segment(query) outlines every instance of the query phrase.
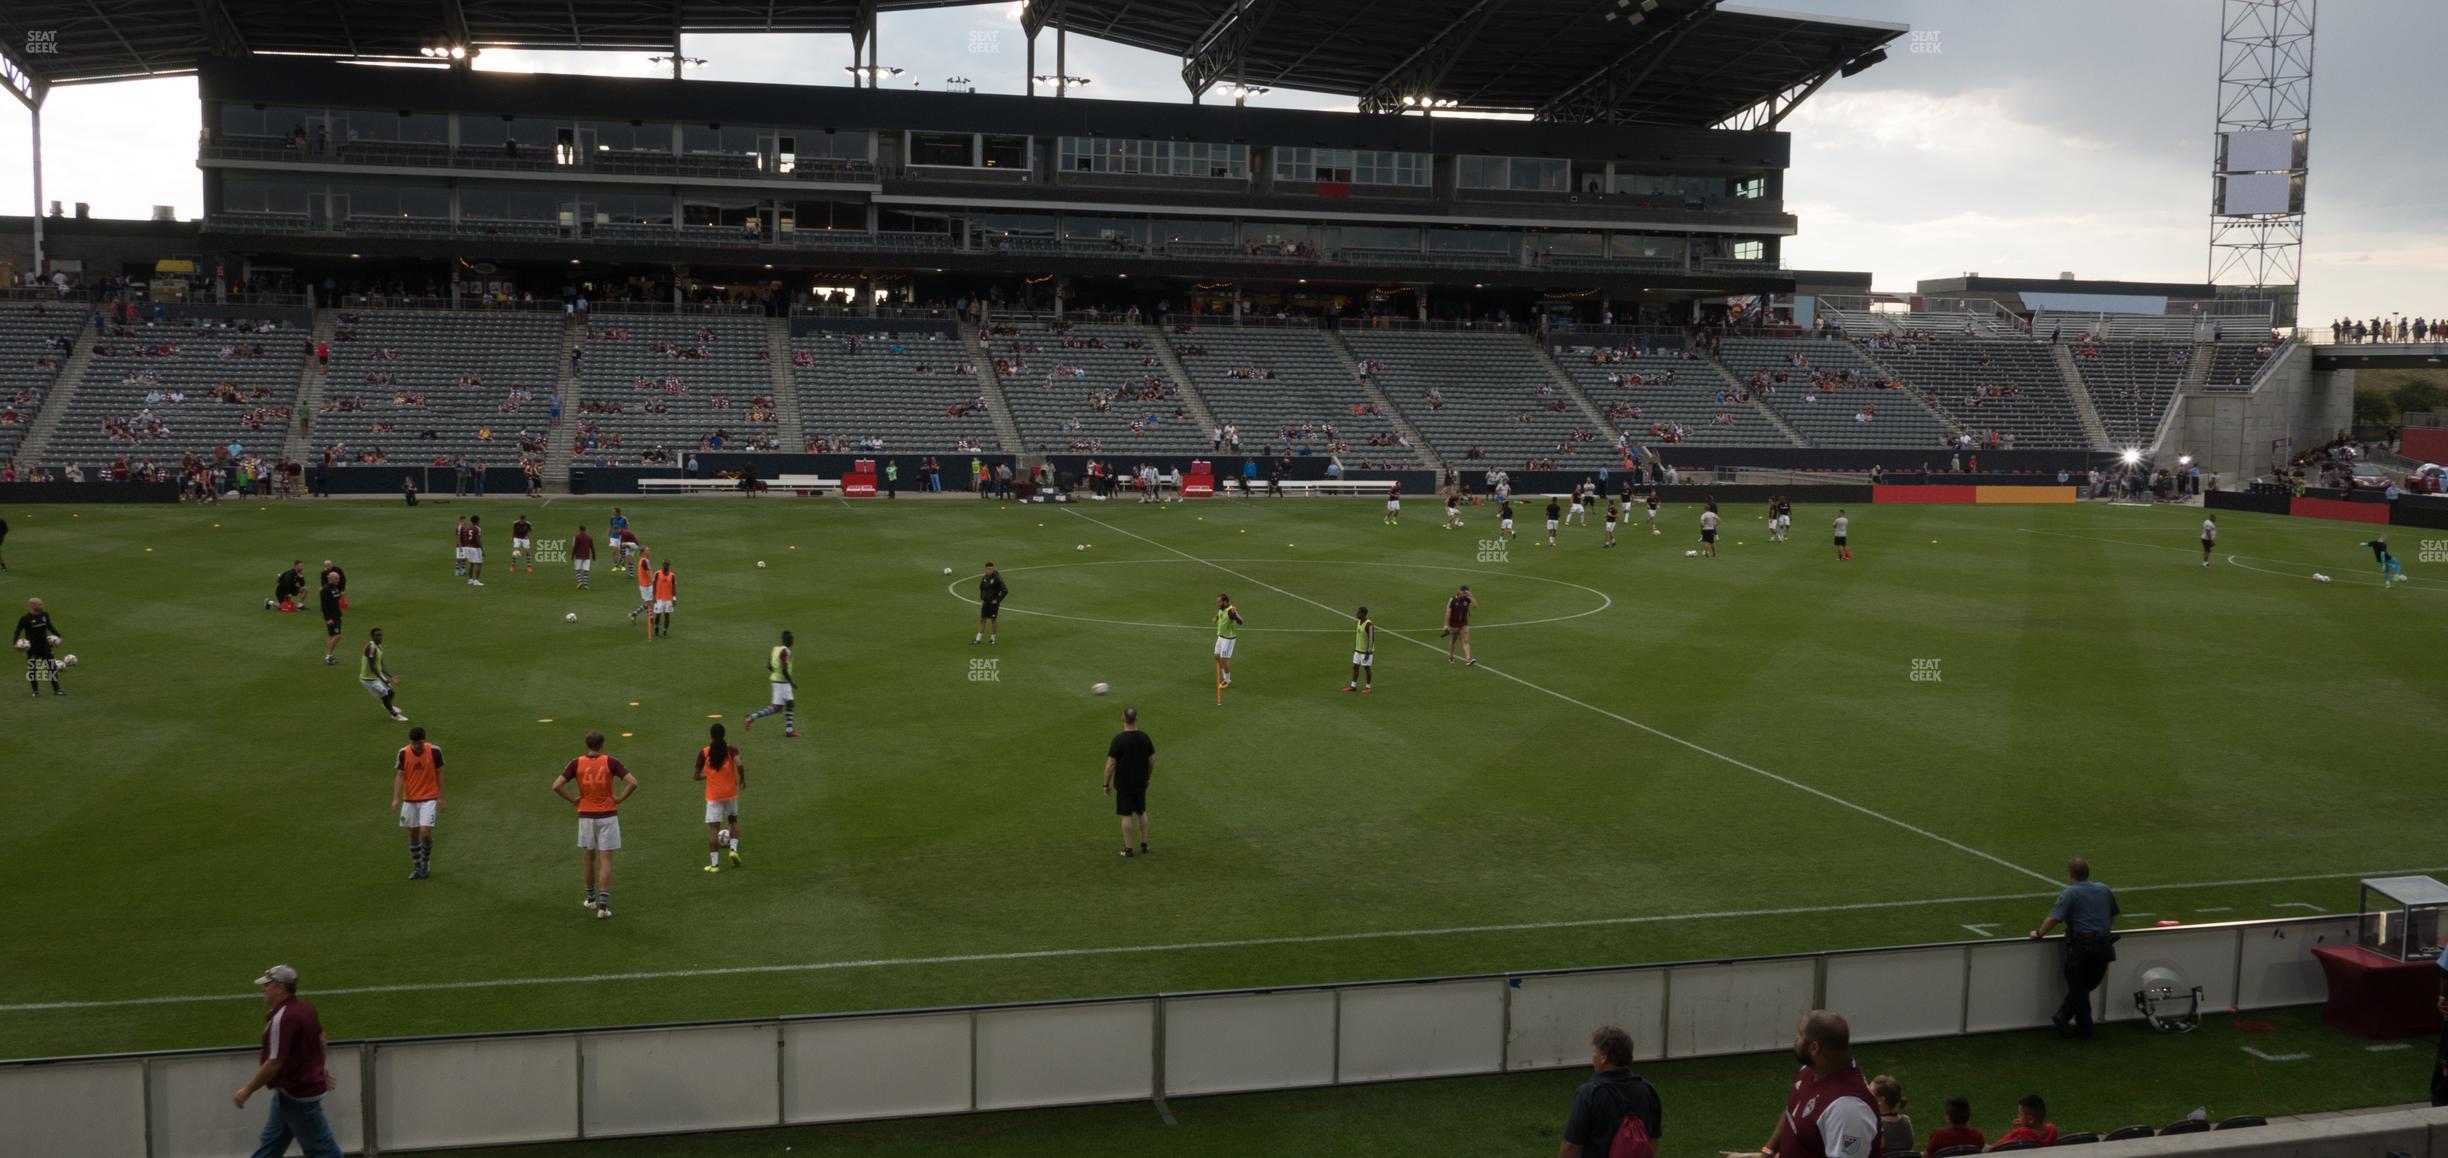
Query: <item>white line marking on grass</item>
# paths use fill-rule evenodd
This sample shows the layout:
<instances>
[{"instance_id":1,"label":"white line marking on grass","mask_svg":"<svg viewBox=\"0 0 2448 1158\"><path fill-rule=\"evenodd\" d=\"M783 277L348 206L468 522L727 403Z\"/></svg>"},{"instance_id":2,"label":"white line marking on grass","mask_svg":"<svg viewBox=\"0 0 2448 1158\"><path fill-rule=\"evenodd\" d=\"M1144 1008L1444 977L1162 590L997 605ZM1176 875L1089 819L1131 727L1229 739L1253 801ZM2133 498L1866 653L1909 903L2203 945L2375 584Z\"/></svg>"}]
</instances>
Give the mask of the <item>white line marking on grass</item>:
<instances>
[{"instance_id":1,"label":"white line marking on grass","mask_svg":"<svg viewBox=\"0 0 2448 1158\"><path fill-rule=\"evenodd\" d=\"M2199 548L2073 534L2021 527L2023 533L2191 554ZM2261 574L2294 579L2309 579L2309 574L2295 574L2265 569L2243 561L2247 559L2259 559L2264 562L2317 569L2326 566L2340 566L2335 563L2317 564L2288 560L2227 554L2224 561L2236 568ZM2448 591L2448 587L2426 586L2413 586L2413 589L2435 592ZM2350 586L2375 586L2358 578L2349 577ZM2411 585L2415 582L2410 575L2406 584Z\"/></svg>"},{"instance_id":2,"label":"white line marking on grass","mask_svg":"<svg viewBox=\"0 0 2448 1158\"><path fill-rule=\"evenodd\" d=\"M2288 1062L2309 1059L2312 1054L2302 1052L2276 1055L2268 1054L2251 1047L2241 1047L2243 1052L2265 1061L2272 1062Z\"/></svg>"},{"instance_id":3,"label":"white line marking on grass","mask_svg":"<svg viewBox=\"0 0 2448 1158\"><path fill-rule=\"evenodd\" d=\"M1354 560L1248 559L1225 559L1218 563L1285 563L1305 565L1388 567L1457 572L1501 579L1518 579L1556 585L1585 592L1600 599L1599 605L1583 612L1526 621L1511 621L1471 625L1480 630L1534 626L1568 621L1600 614L1612 608L1612 597L1594 588L1555 579L1473 568ZM1166 623L1082 616L1004 606L1003 612L1100 625L1198 631L1212 630L1211 623ZM1130 559L1031 565L1001 569L1007 573L1073 568L1156 564L1175 565L1180 561L1165 559ZM1245 627L1243 631L1294 634L1338 634L1350 631L1348 626L1319 628ZM974 574L954 579L945 589L958 601L976 607L979 601L961 592L962 586L980 577ZM1379 630L1390 632L1398 630L1381 624ZM1401 628L1405 630L1425 631L1431 628Z\"/></svg>"},{"instance_id":4,"label":"white line marking on grass","mask_svg":"<svg viewBox=\"0 0 2448 1158\"><path fill-rule=\"evenodd\" d=\"M2325 913L2329 911L2320 906L2303 902L2277 902L2272 905L2273 908L2300 908L2308 910L2314 913Z\"/></svg>"},{"instance_id":5,"label":"white line marking on grass","mask_svg":"<svg viewBox=\"0 0 2448 1158\"><path fill-rule=\"evenodd\" d=\"M1478 670L1613 720L1730 765L1777 782L2015 872L2053 885L2058 881L2053 877L2024 867L1788 777L1783 776L1637 721L1479 662ZM1214 561L1207 560L1068 508L1066 513L1303 603L1338 616L1344 613L1330 606L1267 583ZM1444 650L1432 643L1381 627L1383 633L1433 652Z\"/></svg>"},{"instance_id":6,"label":"white line marking on grass","mask_svg":"<svg viewBox=\"0 0 2448 1158\"><path fill-rule=\"evenodd\" d=\"M1766 909L1660 914L1408 930L1385 930L1133 946L1105 946L903 958L883 958L561 976L316 988L323 995L384 994L569 985L582 983L804 973L1004 961L1138 955L1170 952L1594 928L1838 912L1862 912L1961 904L1994 903L2055 898L2053 890L2023 893L1818 905ZM0 1004L0 1013L27 1012L260 1000L254 993L220 993L119 999ZM2282 881L2311 881L2448 872L2445 866L2391 870L2363 870L2280 878L2122 886L2124 892L2226 887Z\"/></svg>"},{"instance_id":7,"label":"white line marking on grass","mask_svg":"<svg viewBox=\"0 0 2448 1158\"><path fill-rule=\"evenodd\" d=\"M2398 1042L2400 1043L2380 1044L2365 1047L2367 1052L2392 1052L2406 1050L2412 1048L2410 1043Z\"/></svg>"},{"instance_id":8,"label":"white line marking on grass","mask_svg":"<svg viewBox=\"0 0 2448 1158\"><path fill-rule=\"evenodd\" d=\"M2220 913L2233 911L2232 906L2221 906L2217 907L2204 907L2194 910L2200 913Z\"/></svg>"},{"instance_id":9,"label":"white line marking on grass","mask_svg":"<svg viewBox=\"0 0 2448 1158\"><path fill-rule=\"evenodd\" d=\"M1996 923L1964 923L1959 926L1972 932L1977 936L1985 938L1996 937L1994 930L1998 927Z\"/></svg>"}]
</instances>

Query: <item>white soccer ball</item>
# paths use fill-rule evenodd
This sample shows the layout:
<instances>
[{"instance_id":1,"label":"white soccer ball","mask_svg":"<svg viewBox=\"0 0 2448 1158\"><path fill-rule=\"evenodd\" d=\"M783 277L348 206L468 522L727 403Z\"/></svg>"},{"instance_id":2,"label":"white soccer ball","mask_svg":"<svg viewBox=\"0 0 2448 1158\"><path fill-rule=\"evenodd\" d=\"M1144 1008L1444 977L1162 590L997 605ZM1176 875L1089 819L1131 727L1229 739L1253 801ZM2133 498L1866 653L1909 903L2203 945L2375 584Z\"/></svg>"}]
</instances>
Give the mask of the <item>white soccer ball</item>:
<instances>
[{"instance_id":1,"label":"white soccer ball","mask_svg":"<svg viewBox=\"0 0 2448 1158\"><path fill-rule=\"evenodd\" d=\"M45 638L48 645L54 647L58 646L62 641L61 637L54 635L50 635Z\"/></svg>"},{"instance_id":2,"label":"white soccer ball","mask_svg":"<svg viewBox=\"0 0 2448 1158\"><path fill-rule=\"evenodd\" d=\"M1111 690L1108 684L1103 682L1093 683L1091 690L1092 694L1099 696L1106 696Z\"/></svg>"},{"instance_id":3,"label":"white soccer ball","mask_svg":"<svg viewBox=\"0 0 2448 1158\"><path fill-rule=\"evenodd\" d=\"M1084 543L1075 546L1075 550L1084 552L1087 548Z\"/></svg>"},{"instance_id":4,"label":"white soccer ball","mask_svg":"<svg viewBox=\"0 0 2448 1158\"><path fill-rule=\"evenodd\" d=\"M945 567L943 570L943 575L950 576L954 574L954 569L950 567Z\"/></svg>"},{"instance_id":5,"label":"white soccer ball","mask_svg":"<svg viewBox=\"0 0 2448 1158\"><path fill-rule=\"evenodd\" d=\"M59 662L59 666L65 668L77 666L80 661L78 657L72 653L68 655L63 656Z\"/></svg>"},{"instance_id":6,"label":"white soccer ball","mask_svg":"<svg viewBox=\"0 0 2448 1158\"><path fill-rule=\"evenodd\" d=\"M1684 557L1697 557L1700 553L1695 549L1687 549L1684 553Z\"/></svg>"},{"instance_id":7,"label":"white soccer ball","mask_svg":"<svg viewBox=\"0 0 2448 1158\"><path fill-rule=\"evenodd\" d=\"M2327 583L2331 582L2331 577L2325 574L2316 573L2313 577L2317 582L2323 583Z\"/></svg>"},{"instance_id":8,"label":"white soccer ball","mask_svg":"<svg viewBox=\"0 0 2448 1158\"><path fill-rule=\"evenodd\" d=\"M277 609L277 601L272 598L267 598L264 602L264 608L269 611Z\"/></svg>"},{"instance_id":9,"label":"white soccer ball","mask_svg":"<svg viewBox=\"0 0 2448 1158\"><path fill-rule=\"evenodd\" d=\"M717 843L727 845L731 838L731 830L726 827L719 829L716 835Z\"/></svg>"},{"instance_id":10,"label":"white soccer ball","mask_svg":"<svg viewBox=\"0 0 2448 1158\"><path fill-rule=\"evenodd\" d=\"M754 566L759 569L765 569L767 565L765 561L759 559Z\"/></svg>"},{"instance_id":11,"label":"white soccer ball","mask_svg":"<svg viewBox=\"0 0 2448 1158\"><path fill-rule=\"evenodd\" d=\"M17 651L26 651L30 649L30 641L23 639L18 639L14 645Z\"/></svg>"},{"instance_id":12,"label":"white soccer ball","mask_svg":"<svg viewBox=\"0 0 2448 1158\"><path fill-rule=\"evenodd\" d=\"M565 622L572 623L577 622L578 617L574 612L565 614Z\"/></svg>"}]
</instances>

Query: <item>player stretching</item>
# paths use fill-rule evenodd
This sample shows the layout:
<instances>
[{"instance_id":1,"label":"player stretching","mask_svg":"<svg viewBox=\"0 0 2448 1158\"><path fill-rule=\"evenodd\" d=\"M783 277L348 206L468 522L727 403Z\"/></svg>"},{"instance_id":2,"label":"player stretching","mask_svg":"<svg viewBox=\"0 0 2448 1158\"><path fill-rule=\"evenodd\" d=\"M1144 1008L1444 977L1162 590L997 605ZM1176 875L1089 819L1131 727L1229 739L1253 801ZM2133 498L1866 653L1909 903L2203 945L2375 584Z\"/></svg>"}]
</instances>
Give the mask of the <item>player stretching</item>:
<instances>
[{"instance_id":1,"label":"player stretching","mask_svg":"<svg viewBox=\"0 0 2448 1158\"><path fill-rule=\"evenodd\" d=\"M978 630L972 641L973 645L983 642L990 645L997 642L999 627L999 607L1009 594L1009 588L992 562L986 562L979 584L979 604L980 612Z\"/></svg>"},{"instance_id":2,"label":"player stretching","mask_svg":"<svg viewBox=\"0 0 2448 1158\"><path fill-rule=\"evenodd\" d=\"M1387 493L1384 521L1385 525L1398 525L1400 510L1399 480L1397 481Z\"/></svg>"},{"instance_id":3,"label":"player stretching","mask_svg":"<svg viewBox=\"0 0 2448 1158\"><path fill-rule=\"evenodd\" d=\"M1850 552L1848 544L1849 520L1843 509L1839 509L1833 521L1834 544L1840 561L1850 561L1853 557Z\"/></svg>"},{"instance_id":4,"label":"player stretching","mask_svg":"<svg viewBox=\"0 0 2448 1158\"><path fill-rule=\"evenodd\" d=\"M1571 492L1567 517L1567 525L1578 525L1586 527L1585 489L1579 484L1575 484Z\"/></svg>"},{"instance_id":5,"label":"player stretching","mask_svg":"<svg viewBox=\"0 0 2448 1158\"><path fill-rule=\"evenodd\" d=\"M792 647L794 642L792 632L783 631L779 645L772 648L769 657L769 682L771 689L771 703L746 715L743 729L752 731L754 722L779 712L785 715L786 738L799 738L795 726L795 681L792 670Z\"/></svg>"},{"instance_id":6,"label":"player stretching","mask_svg":"<svg viewBox=\"0 0 2448 1158\"><path fill-rule=\"evenodd\" d=\"M533 574L534 568L534 553L532 545L532 526L522 513L514 521L512 528L512 550L510 558L510 568L515 574L522 555L526 557L527 573Z\"/></svg>"},{"instance_id":7,"label":"player stretching","mask_svg":"<svg viewBox=\"0 0 2448 1158\"><path fill-rule=\"evenodd\" d=\"M1352 679L1343 691L1350 692L1356 689L1363 694L1369 693L1372 686L1375 625L1369 618L1367 609L1364 605L1356 613L1354 649L1352 657Z\"/></svg>"},{"instance_id":8,"label":"player stretching","mask_svg":"<svg viewBox=\"0 0 2448 1158\"><path fill-rule=\"evenodd\" d=\"M1216 602L1215 628L1216 636L1214 652L1217 662L1218 676L1221 687L1230 687L1232 682L1231 666L1238 630L1245 623L1227 594L1220 593Z\"/></svg>"},{"instance_id":9,"label":"player stretching","mask_svg":"<svg viewBox=\"0 0 2448 1158\"><path fill-rule=\"evenodd\" d=\"M1613 499L1609 497L1604 518L1602 547L1612 548L1617 545L1616 532L1620 514L1619 508Z\"/></svg>"},{"instance_id":10,"label":"player stretching","mask_svg":"<svg viewBox=\"0 0 2448 1158\"><path fill-rule=\"evenodd\" d=\"M427 744L425 728L419 726L411 728L408 745L398 751L391 808L399 818L400 826L408 830L412 865L411 880L427 879L430 875L433 830L441 807L443 784L443 757L438 747Z\"/></svg>"},{"instance_id":11,"label":"player stretching","mask_svg":"<svg viewBox=\"0 0 2448 1158\"><path fill-rule=\"evenodd\" d=\"M618 574L624 570L628 562L628 556L637 546L629 530L628 520L619 507L614 507L608 523L608 538L614 554L614 563L611 570Z\"/></svg>"},{"instance_id":12,"label":"player stretching","mask_svg":"<svg viewBox=\"0 0 2448 1158\"><path fill-rule=\"evenodd\" d=\"M1469 614L1476 605L1476 599L1467 585L1462 585L1454 596L1449 599L1445 616L1445 628L1439 633L1448 639L1448 664L1455 662L1457 647L1464 666L1475 666L1469 639Z\"/></svg>"},{"instance_id":13,"label":"player stretching","mask_svg":"<svg viewBox=\"0 0 2448 1158\"><path fill-rule=\"evenodd\" d=\"M1449 494L1446 500L1444 529L1454 529L1462 525L1462 521L1459 508L1459 496Z\"/></svg>"},{"instance_id":14,"label":"player stretching","mask_svg":"<svg viewBox=\"0 0 2448 1158\"><path fill-rule=\"evenodd\" d=\"M1500 536L1508 541L1516 537L1513 508L1508 498L1500 502L1499 515Z\"/></svg>"},{"instance_id":15,"label":"player stretching","mask_svg":"<svg viewBox=\"0 0 2448 1158\"><path fill-rule=\"evenodd\" d=\"M408 718L394 705L393 699L398 679L387 667L383 653L383 631L378 627L370 631L369 640L361 651L361 684L372 694L378 697L387 713L396 721L406 722Z\"/></svg>"},{"instance_id":16,"label":"player stretching","mask_svg":"<svg viewBox=\"0 0 2448 1158\"><path fill-rule=\"evenodd\" d=\"M635 575L640 601L639 606L629 614L630 623L634 626L639 615L652 611L654 599L654 576L649 555L641 545L637 545L640 552L635 563ZM635 539L623 538L623 544L635 544Z\"/></svg>"},{"instance_id":17,"label":"player stretching","mask_svg":"<svg viewBox=\"0 0 2448 1158\"><path fill-rule=\"evenodd\" d=\"M1660 492L1653 488L1649 493L1646 499L1646 509L1648 525L1653 535L1661 535L1662 531L1658 525L1658 520L1661 504Z\"/></svg>"},{"instance_id":18,"label":"player stretching","mask_svg":"<svg viewBox=\"0 0 2448 1158\"><path fill-rule=\"evenodd\" d=\"M705 784L705 819L708 831L708 863L703 870L708 873L719 873L721 860L726 851L734 867L740 867L738 795L746 786L744 766L739 749L727 744L724 725L715 722L709 729L710 743L696 754L693 778Z\"/></svg>"},{"instance_id":19,"label":"player stretching","mask_svg":"<svg viewBox=\"0 0 2448 1158\"><path fill-rule=\"evenodd\" d=\"M590 589L592 564L595 556L595 545L585 526L581 524L572 543L571 554L576 586L580 590Z\"/></svg>"},{"instance_id":20,"label":"player stretching","mask_svg":"<svg viewBox=\"0 0 2448 1158\"><path fill-rule=\"evenodd\" d=\"M1545 511L1546 546L1553 547L1558 546L1558 530L1560 523L1560 509L1558 501L1552 495Z\"/></svg>"},{"instance_id":21,"label":"player stretching","mask_svg":"<svg viewBox=\"0 0 2448 1158\"><path fill-rule=\"evenodd\" d=\"M636 792L638 781L618 760L603 752L604 736L599 730L586 735L586 753L570 762L551 784L552 793L578 806L578 846L581 851L582 877L586 892L581 906L592 909L599 920L612 916L609 897L614 853L621 847L617 807ZM563 786L575 780L578 795L563 792ZM614 781L624 782L626 788L615 793Z\"/></svg>"},{"instance_id":22,"label":"player stretching","mask_svg":"<svg viewBox=\"0 0 2448 1158\"><path fill-rule=\"evenodd\" d=\"M2215 514L2206 517L2201 529L2202 567L2206 569L2211 566L2211 558L2215 545L2217 526Z\"/></svg>"},{"instance_id":23,"label":"player stretching","mask_svg":"<svg viewBox=\"0 0 2448 1158\"><path fill-rule=\"evenodd\" d=\"M484 586L481 580L483 557L480 521L482 516L468 516L459 534L459 557L467 566L468 586L480 588Z\"/></svg>"},{"instance_id":24,"label":"player stretching","mask_svg":"<svg viewBox=\"0 0 2448 1158\"><path fill-rule=\"evenodd\" d=\"M2408 581L2401 564L2390 551L2385 534L2358 544L2371 549L2381 569L2384 590L2392 587L2399 582Z\"/></svg>"},{"instance_id":25,"label":"player stretching","mask_svg":"<svg viewBox=\"0 0 2448 1158\"><path fill-rule=\"evenodd\" d=\"M26 653L26 676L30 695L40 696L38 684L47 678L55 696L66 694L60 685L60 666L55 656L55 649L61 641L42 600L32 597L27 604L28 610L17 622L13 637L14 646Z\"/></svg>"},{"instance_id":26,"label":"player stretching","mask_svg":"<svg viewBox=\"0 0 2448 1158\"><path fill-rule=\"evenodd\" d=\"M1721 518L1714 502L1707 502L1700 519L1702 557L1713 558L1717 556L1717 542Z\"/></svg>"},{"instance_id":27,"label":"player stretching","mask_svg":"<svg viewBox=\"0 0 2448 1158\"><path fill-rule=\"evenodd\" d=\"M649 624L653 635L668 636L671 631L672 611L676 596L676 579L667 558L653 578L653 617Z\"/></svg>"}]
</instances>

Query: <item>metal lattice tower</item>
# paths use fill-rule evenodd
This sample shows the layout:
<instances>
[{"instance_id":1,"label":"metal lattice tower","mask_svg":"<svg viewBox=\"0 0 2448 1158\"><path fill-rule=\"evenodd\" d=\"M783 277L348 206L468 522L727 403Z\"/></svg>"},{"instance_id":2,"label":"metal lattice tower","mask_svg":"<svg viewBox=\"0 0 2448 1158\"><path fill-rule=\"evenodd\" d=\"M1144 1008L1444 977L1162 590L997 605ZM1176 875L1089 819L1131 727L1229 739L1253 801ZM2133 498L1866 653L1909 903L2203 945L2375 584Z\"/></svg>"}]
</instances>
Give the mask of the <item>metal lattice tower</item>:
<instances>
[{"instance_id":1,"label":"metal lattice tower","mask_svg":"<svg viewBox=\"0 0 2448 1158\"><path fill-rule=\"evenodd\" d=\"M2304 226L2303 191L2307 175L2317 0L2222 0L2220 59L2208 270L2213 285L2268 289L2284 315L2280 324L2291 324L2296 288L2301 281ZM2289 133L2293 147L2284 157L2252 159L2235 134ZM2260 191L2275 192L2282 176L2285 196L2274 203L2242 193L2246 182L2258 183Z\"/></svg>"}]
</instances>

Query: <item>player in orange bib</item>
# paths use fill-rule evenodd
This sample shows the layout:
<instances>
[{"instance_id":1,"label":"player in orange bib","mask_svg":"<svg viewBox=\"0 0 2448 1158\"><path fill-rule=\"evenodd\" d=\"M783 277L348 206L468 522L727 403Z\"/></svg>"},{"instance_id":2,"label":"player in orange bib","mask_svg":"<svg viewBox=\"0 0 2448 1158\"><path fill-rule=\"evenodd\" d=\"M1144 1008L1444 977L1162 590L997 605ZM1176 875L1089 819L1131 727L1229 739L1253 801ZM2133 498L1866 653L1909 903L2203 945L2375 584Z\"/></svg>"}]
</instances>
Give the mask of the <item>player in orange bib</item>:
<instances>
[{"instance_id":1,"label":"player in orange bib","mask_svg":"<svg viewBox=\"0 0 2448 1158\"><path fill-rule=\"evenodd\" d=\"M636 791L639 782L617 759L603 752L605 737L599 730L586 735L586 753L569 763L551 784L551 791L578 807L578 839L586 894L581 905L593 910L599 919L610 917L609 890L614 852L621 847L617 807ZM576 796L562 790L563 786L576 781Z\"/></svg>"},{"instance_id":2,"label":"player in orange bib","mask_svg":"<svg viewBox=\"0 0 2448 1158\"><path fill-rule=\"evenodd\" d=\"M652 570L648 550L631 538L627 542L636 547L638 554L635 565L635 576L637 580L640 603L629 615L630 623L634 625L639 615L652 611L654 599L654 574Z\"/></svg>"},{"instance_id":3,"label":"player in orange bib","mask_svg":"<svg viewBox=\"0 0 2448 1158\"><path fill-rule=\"evenodd\" d=\"M419 725L410 730L409 743L397 753L392 810L398 815L400 826L408 830L412 864L411 881L429 878L433 830L441 807L444 758L438 747L427 743L425 729Z\"/></svg>"},{"instance_id":4,"label":"player in orange bib","mask_svg":"<svg viewBox=\"0 0 2448 1158\"><path fill-rule=\"evenodd\" d=\"M676 594L676 579L667 558L653 578L652 619L650 625L654 635L669 636L671 628L671 615Z\"/></svg>"},{"instance_id":5,"label":"player in orange bib","mask_svg":"<svg viewBox=\"0 0 2448 1158\"><path fill-rule=\"evenodd\" d=\"M717 722L709 728L709 744L697 753L693 778L705 784L705 820L709 836L707 873L719 873L721 860L726 851L734 867L740 866L738 797L746 784L744 765L738 748L727 745L725 727Z\"/></svg>"}]
</instances>

